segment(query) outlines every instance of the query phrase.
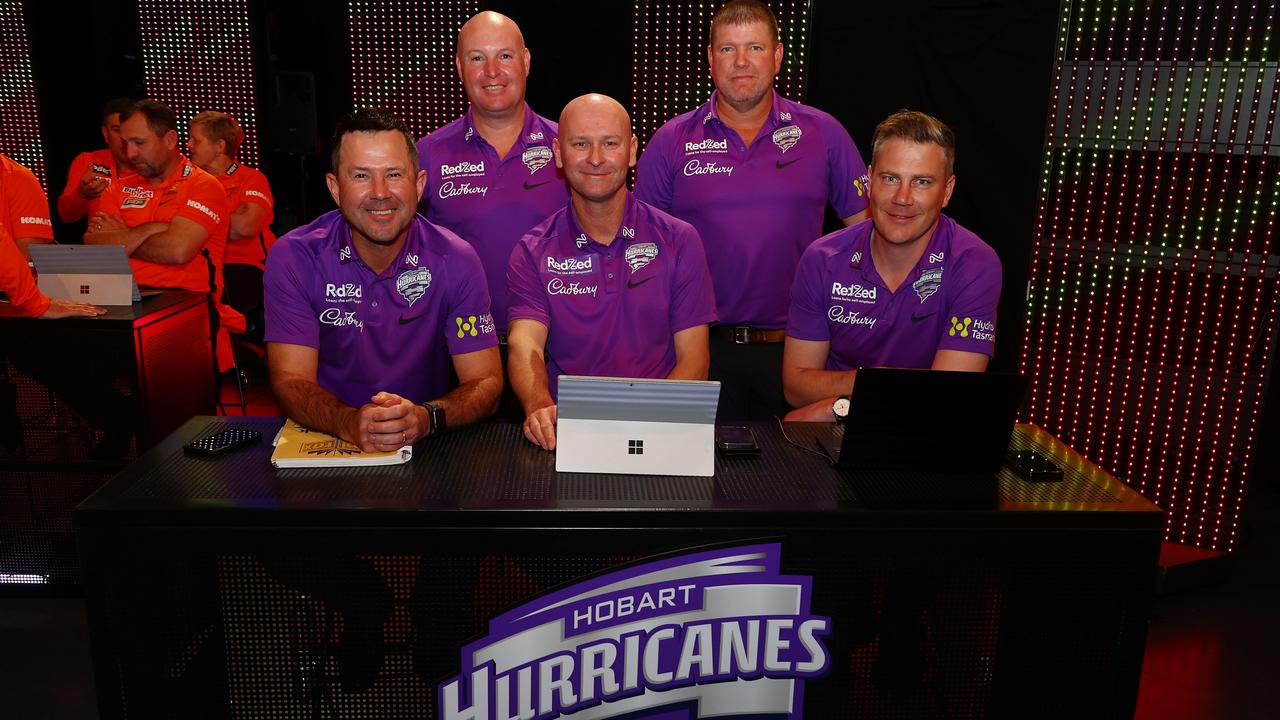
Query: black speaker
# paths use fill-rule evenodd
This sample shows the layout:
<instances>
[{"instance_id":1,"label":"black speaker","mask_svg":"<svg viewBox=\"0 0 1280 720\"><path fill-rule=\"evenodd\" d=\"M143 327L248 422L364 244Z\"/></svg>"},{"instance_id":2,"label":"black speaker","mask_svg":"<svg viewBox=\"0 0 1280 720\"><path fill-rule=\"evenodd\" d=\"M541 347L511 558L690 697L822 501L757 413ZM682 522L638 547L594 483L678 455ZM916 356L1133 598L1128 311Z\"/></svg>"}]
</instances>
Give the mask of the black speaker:
<instances>
[{"instance_id":1,"label":"black speaker","mask_svg":"<svg viewBox=\"0 0 1280 720\"><path fill-rule=\"evenodd\" d=\"M271 149L274 153L293 155L313 155L320 152L320 144L317 129L316 91L314 74L309 72L278 72L276 76L276 101L271 113Z\"/></svg>"}]
</instances>

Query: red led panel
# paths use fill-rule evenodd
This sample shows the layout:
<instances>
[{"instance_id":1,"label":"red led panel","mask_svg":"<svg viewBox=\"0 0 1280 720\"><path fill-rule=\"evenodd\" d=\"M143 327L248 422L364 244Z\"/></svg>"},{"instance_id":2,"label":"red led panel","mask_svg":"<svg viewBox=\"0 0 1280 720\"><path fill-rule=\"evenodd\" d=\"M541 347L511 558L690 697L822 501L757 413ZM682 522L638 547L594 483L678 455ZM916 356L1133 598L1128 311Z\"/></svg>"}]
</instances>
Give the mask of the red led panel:
<instances>
[{"instance_id":1,"label":"red led panel","mask_svg":"<svg viewBox=\"0 0 1280 720\"><path fill-rule=\"evenodd\" d=\"M2 2L0 6L0 152L33 171L44 189L48 192L45 167L37 111L37 105L23 5L19 2Z\"/></svg>"},{"instance_id":2,"label":"red led panel","mask_svg":"<svg viewBox=\"0 0 1280 720\"><path fill-rule=\"evenodd\" d=\"M690 2L637 0L634 4L634 28L632 114L635 133L643 144L665 122L675 116L691 110L707 100L714 88L709 73L707 54L711 18L725 0ZM805 60L808 42L809 2L805 0L774 0L766 3L776 15L785 56L774 86L781 95L796 100L803 100L806 89Z\"/></svg>"},{"instance_id":3,"label":"red led panel","mask_svg":"<svg viewBox=\"0 0 1280 720\"><path fill-rule=\"evenodd\" d=\"M349 4L354 106L377 107L388 111L405 121L414 137L420 137L464 114L467 107L465 93L457 77L455 62L457 34L463 23L480 10L479 2L472 0L352 0Z\"/></svg>"},{"instance_id":4,"label":"red led panel","mask_svg":"<svg viewBox=\"0 0 1280 720\"><path fill-rule=\"evenodd\" d=\"M256 110L249 13L249 0L138 0L147 97L168 104L178 116L182 143L185 147L187 123L197 113L208 110L225 112L235 117L245 132L245 139L238 152L238 160L249 166L259 166L259 146L256 131Z\"/></svg>"},{"instance_id":5,"label":"red led panel","mask_svg":"<svg viewBox=\"0 0 1280 720\"><path fill-rule=\"evenodd\" d=\"M1280 200L1280 143L1275 135L1276 110L1280 102L1276 47L1270 44L1277 17L1277 4L1217 0L1194 4L1142 3L1104 6L1067 0L1062 6L1036 229L1031 261L1022 370L1033 379L1029 417L1120 477L1168 512L1166 540L1213 550L1234 549L1244 490L1256 449L1266 379L1277 332L1280 263L1274 229Z\"/></svg>"}]
</instances>

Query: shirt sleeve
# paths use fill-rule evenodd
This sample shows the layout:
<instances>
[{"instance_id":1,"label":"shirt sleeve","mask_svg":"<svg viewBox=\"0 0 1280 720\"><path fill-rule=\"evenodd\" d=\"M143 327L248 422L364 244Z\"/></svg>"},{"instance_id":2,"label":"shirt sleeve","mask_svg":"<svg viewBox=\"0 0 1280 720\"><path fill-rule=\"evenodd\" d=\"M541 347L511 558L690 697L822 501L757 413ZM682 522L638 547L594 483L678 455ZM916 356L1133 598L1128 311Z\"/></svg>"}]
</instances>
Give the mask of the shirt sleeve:
<instances>
[{"instance_id":1,"label":"shirt sleeve","mask_svg":"<svg viewBox=\"0 0 1280 720\"><path fill-rule=\"evenodd\" d=\"M229 208L233 211L238 208L239 204L248 203L255 203L262 206L268 211L267 215L266 224L271 223L274 204L274 200L267 177L262 172L253 172L242 187L236 207Z\"/></svg>"},{"instance_id":2,"label":"shirt sleeve","mask_svg":"<svg viewBox=\"0 0 1280 720\"><path fill-rule=\"evenodd\" d=\"M681 222L676 228L673 238L677 251L676 274L672 289L669 323L673 334L694 326L714 323L718 320L712 284L702 242L696 230L690 225Z\"/></svg>"},{"instance_id":3,"label":"shirt sleeve","mask_svg":"<svg viewBox=\"0 0 1280 720\"><path fill-rule=\"evenodd\" d=\"M6 179L4 191L10 215L7 219L10 232L13 238L33 238L51 242L54 238L48 200L35 175L27 168L19 166Z\"/></svg>"},{"instance_id":4,"label":"shirt sleeve","mask_svg":"<svg viewBox=\"0 0 1280 720\"><path fill-rule=\"evenodd\" d=\"M668 126L663 126L652 136L638 162L634 192L636 198L665 212L669 212L672 206L674 178L670 163L667 157L673 131L668 130Z\"/></svg>"},{"instance_id":5,"label":"shirt sleeve","mask_svg":"<svg viewBox=\"0 0 1280 720\"><path fill-rule=\"evenodd\" d=\"M807 248L800 259L791 289L791 299L786 330L786 335L800 340L830 342L830 328L827 316L827 303L824 298L826 285L824 269L824 262L827 256L822 250L823 243L817 242Z\"/></svg>"},{"instance_id":6,"label":"shirt sleeve","mask_svg":"<svg viewBox=\"0 0 1280 720\"><path fill-rule=\"evenodd\" d=\"M508 291L508 326L517 319L534 319L550 329L549 305L542 286L537 268L526 242L523 240L514 247L508 263L507 279Z\"/></svg>"},{"instance_id":7,"label":"shirt sleeve","mask_svg":"<svg viewBox=\"0 0 1280 720\"><path fill-rule=\"evenodd\" d=\"M59 199L59 218L66 223L70 223L80 219L86 214L88 203L80 197L77 191L80 180L89 169L90 159L90 152L81 152L74 158L69 169L66 183ZM61 206L66 203L70 203L71 208L82 208L77 215L74 211L64 212Z\"/></svg>"},{"instance_id":8,"label":"shirt sleeve","mask_svg":"<svg viewBox=\"0 0 1280 720\"><path fill-rule=\"evenodd\" d=\"M490 297L482 265L477 254L468 243L459 239L457 251L449 256L449 269L453 282L452 290L443 329L450 355L458 355L485 349L497 345L496 325L491 313Z\"/></svg>"},{"instance_id":9,"label":"shirt sleeve","mask_svg":"<svg viewBox=\"0 0 1280 720\"><path fill-rule=\"evenodd\" d=\"M301 244L285 238L267 260L263 281L264 290L265 338L266 342L277 342L305 346L319 349L319 320L311 301L313 286L310 280L317 275L311 259Z\"/></svg>"},{"instance_id":10,"label":"shirt sleeve","mask_svg":"<svg viewBox=\"0 0 1280 720\"><path fill-rule=\"evenodd\" d=\"M868 170L861 155L847 131L834 117L825 116L822 120L828 148L828 195L830 203L840 218L845 218L860 212L867 207Z\"/></svg>"},{"instance_id":11,"label":"shirt sleeve","mask_svg":"<svg viewBox=\"0 0 1280 720\"><path fill-rule=\"evenodd\" d=\"M944 284L955 281L955 292L947 310L948 314L938 348L978 353L993 357L995 347L996 313L1002 288L1002 270L1000 261L994 250L984 244L965 253L959 258L954 271L948 268L944 271ZM945 272L955 272L952 278L945 277Z\"/></svg>"},{"instance_id":12,"label":"shirt sleeve","mask_svg":"<svg viewBox=\"0 0 1280 720\"><path fill-rule=\"evenodd\" d=\"M196 222L212 236L218 232L219 226L228 223L226 194L222 186L213 176L205 175L189 179L191 184L182 205L176 209L172 217L181 217Z\"/></svg>"},{"instance_id":13,"label":"shirt sleeve","mask_svg":"<svg viewBox=\"0 0 1280 720\"><path fill-rule=\"evenodd\" d=\"M32 317L42 315L48 308L51 301L39 291L26 261L14 241L4 229L0 227L0 289L8 295L10 303L26 316Z\"/></svg>"}]
</instances>

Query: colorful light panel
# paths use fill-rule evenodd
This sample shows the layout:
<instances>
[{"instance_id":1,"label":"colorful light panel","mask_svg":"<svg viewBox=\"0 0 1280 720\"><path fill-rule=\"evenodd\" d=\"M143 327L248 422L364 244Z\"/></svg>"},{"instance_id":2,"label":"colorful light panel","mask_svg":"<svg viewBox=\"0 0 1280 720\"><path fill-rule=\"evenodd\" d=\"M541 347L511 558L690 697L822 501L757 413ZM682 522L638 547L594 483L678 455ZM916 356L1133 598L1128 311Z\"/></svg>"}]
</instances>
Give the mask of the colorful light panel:
<instances>
[{"instance_id":1,"label":"colorful light panel","mask_svg":"<svg viewBox=\"0 0 1280 720\"><path fill-rule=\"evenodd\" d=\"M665 122L675 116L691 110L707 100L713 90L708 68L707 51L711 18L725 0L688 2L636 0L634 4L634 31L632 113L634 129L642 144ZM796 100L803 100L806 89L805 60L808 43L809 1L774 0L767 3L777 18L785 56L774 86L781 95Z\"/></svg>"},{"instance_id":2,"label":"colorful light panel","mask_svg":"<svg viewBox=\"0 0 1280 720\"><path fill-rule=\"evenodd\" d=\"M31 170L48 194L45 165L39 126L36 95L30 57L27 28L21 2L13 0L0 2L0 152Z\"/></svg>"},{"instance_id":3,"label":"colorful light panel","mask_svg":"<svg viewBox=\"0 0 1280 720\"><path fill-rule=\"evenodd\" d=\"M463 23L481 9L475 0L357 0L349 3L354 106L377 107L391 112L405 121L414 137L420 137L464 114L467 106L465 93L457 76L455 61L457 34Z\"/></svg>"},{"instance_id":4,"label":"colorful light panel","mask_svg":"<svg viewBox=\"0 0 1280 720\"><path fill-rule=\"evenodd\" d=\"M256 108L248 0L138 0L143 55L144 77L148 97L166 104L178 115L180 140L185 148L188 120L199 112L210 110L225 112L235 117L243 129L246 137L238 152L238 160L249 166L259 166L259 147L256 129Z\"/></svg>"},{"instance_id":5,"label":"colorful light panel","mask_svg":"<svg viewBox=\"0 0 1280 720\"><path fill-rule=\"evenodd\" d=\"M1234 549L1246 479L1255 451L1271 349L1276 342L1280 262L1274 236L1280 197L1280 146L1275 135L1278 54L1270 39L1277 20L1276 2L1110 3L1064 1L1062 5L1037 223L1031 260L1022 371L1033 379L1029 417L1122 479L1168 512L1165 540L1212 550Z\"/></svg>"}]
</instances>

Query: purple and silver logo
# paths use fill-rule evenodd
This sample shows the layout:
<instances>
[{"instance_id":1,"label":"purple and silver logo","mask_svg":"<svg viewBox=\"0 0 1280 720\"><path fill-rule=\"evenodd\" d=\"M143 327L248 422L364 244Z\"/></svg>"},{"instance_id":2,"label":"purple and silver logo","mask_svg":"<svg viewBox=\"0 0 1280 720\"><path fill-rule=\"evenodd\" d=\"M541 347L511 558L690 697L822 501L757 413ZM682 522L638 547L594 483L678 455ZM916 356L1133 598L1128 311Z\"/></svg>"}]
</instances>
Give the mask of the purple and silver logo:
<instances>
[{"instance_id":1,"label":"purple and silver logo","mask_svg":"<svg viewBox=\"0 0 1280 720\"><path fill-rule=\"evenodd\" d=\"M804 680L825 676L831 660L823 639L831 633L831 619L810 614L811 577L780 574L781 544L760 544L685 554L634 566L578 583L491 619L487 636L462 648L462 673L439 685L439 717L444 720L546 720L566 716L594 720L613 718L689 718L770 716L803 717Z\"/></svg>"}]
</instances>

